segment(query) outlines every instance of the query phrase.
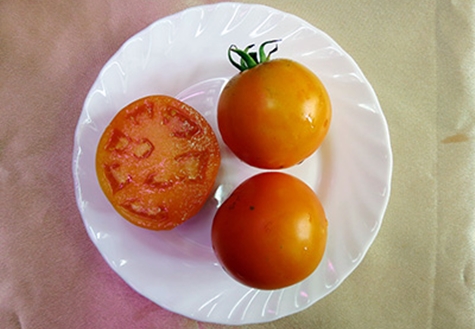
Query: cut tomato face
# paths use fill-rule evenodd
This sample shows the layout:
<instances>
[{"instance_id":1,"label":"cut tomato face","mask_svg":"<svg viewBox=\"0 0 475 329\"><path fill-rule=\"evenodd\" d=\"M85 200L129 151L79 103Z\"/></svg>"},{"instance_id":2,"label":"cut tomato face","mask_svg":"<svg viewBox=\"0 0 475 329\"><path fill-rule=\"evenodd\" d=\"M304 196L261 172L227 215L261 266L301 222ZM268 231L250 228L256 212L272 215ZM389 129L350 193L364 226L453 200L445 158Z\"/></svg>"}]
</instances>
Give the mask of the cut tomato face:
<instances>
[{"instance_id":1,"label":"cut tomato face","mask_svg":"<svg viewBox=\"0 0 475 329\"><path fill-rule=\"evenodd\" d=\"M220 151L217 139L211 127L201 114L186 104L172 97L159 95L142 98L128 105L117 114L106 128L99 142L96 157L96 169L99 183L106 196L118 213L133 224L152 230L169 230L184 222L199 212L212 191L220 164Z\"/></svg>"}]
</instances>

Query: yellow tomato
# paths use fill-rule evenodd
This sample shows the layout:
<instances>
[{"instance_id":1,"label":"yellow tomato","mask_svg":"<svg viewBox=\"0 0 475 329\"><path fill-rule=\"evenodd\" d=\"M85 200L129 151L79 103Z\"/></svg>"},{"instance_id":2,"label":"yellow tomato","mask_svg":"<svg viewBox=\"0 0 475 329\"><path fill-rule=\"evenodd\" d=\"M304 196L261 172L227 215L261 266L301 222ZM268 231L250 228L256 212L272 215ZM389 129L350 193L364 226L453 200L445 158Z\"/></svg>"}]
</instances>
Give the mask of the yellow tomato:
<instances>
[{"instance_id":1,"label":"yellow tomato","mask_svg":"<svg viewBox=\"0 0 475 329\"><path fill-rule=\"evenodd\" d=\"M212 245L218 259L225 270L238 281L248 286L260 289L279 289L300 282L314 272L323 257L327 238L327 220L322 206L314 191L296 177L280 172L265 172L250 178L237 187L227 200L223 203L216 213L212 227Z\"/></svg>"},{"instance_id":2,"label":"yellow tomato","mask_svg":"<svg viewBox=\"0 0 475 329\"><path fill-rule=\"evenodd\" d=\"M241 72L233 77L227 84L223 90L218 103L218 126L224 142L238 158L252 166L267 169L280 169L289 167L299 163L314 153L323 141L329 130L332 112L329 96L322 82L312 71L295 61L288 59L279 59L269 60L265 57L262 63L256 63L245 66ZM240 51L241 56L246 51Z\"/></svg>"}]
</instances>

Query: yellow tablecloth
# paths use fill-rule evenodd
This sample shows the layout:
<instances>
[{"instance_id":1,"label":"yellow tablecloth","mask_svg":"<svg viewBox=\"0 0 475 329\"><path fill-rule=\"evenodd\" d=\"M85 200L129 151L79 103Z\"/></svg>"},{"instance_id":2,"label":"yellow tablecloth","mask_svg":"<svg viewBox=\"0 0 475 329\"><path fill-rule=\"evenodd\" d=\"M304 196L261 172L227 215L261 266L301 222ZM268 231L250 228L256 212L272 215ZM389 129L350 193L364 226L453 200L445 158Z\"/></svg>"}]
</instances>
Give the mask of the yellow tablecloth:
<instances>
[{"instance_id":1,"label":"yellow tablecloth","mask_svg":"<svg viewBox=\"0 0 475 329\"><path fill-rule=\"evenodd\" d=\"M319 0L255 1L299 16L330 35L355 59L377 93L389 125L394 158L392 194L380 233L361 265L336 291L304 311L270 323L242 326L249 328L475 328L475 254L474 187L475 61L475 2L458 0L380 1ZM0 327L5 329L70 328L221 328L225 326L198 322L167 311L136 293L110 269L88 237L76 206L71 170L71 159L74 131L86 95L102 66L124 41L153 21L191 6L218 2L214 1L103 0L56 1L5 0L0 3Z\"/></svg>"}]
</instances>

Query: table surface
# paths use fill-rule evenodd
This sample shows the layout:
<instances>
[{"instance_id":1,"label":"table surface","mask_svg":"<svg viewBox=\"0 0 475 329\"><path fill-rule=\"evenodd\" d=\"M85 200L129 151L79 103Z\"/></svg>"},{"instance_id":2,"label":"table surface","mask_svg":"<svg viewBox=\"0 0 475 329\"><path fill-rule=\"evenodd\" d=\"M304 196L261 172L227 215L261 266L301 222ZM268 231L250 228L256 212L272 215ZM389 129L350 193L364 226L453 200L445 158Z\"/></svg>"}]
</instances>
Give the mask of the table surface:
<instances>
[{"instance_id":1,"label":"table surface","mask_svg":"<svg viewBox=\"0 0 475 329\"><path fill-rule=\"evenodd\" d=\"M427 0L413 1L269 0L255 1L298 16L327 33L355 59L375 90L389 125L394 161L391 197L380 233L361 264L337 290L302 312L270 323L241 326L250 328L475 328L475 255L474 212L475 64L475 3L469 1ZM2 211L0 229L0 327L5 329L60 328L222 328L226 326L199 322L167 311L133 291L105 262L89 238L76 205L71 168L74 132L87 93L102 66L127 39L156 20L192 6L213 3L218 1L91 0L69 1L47 0L43 1L5 0L0 2L0 205Z\"/></svg>"}]
</instances>

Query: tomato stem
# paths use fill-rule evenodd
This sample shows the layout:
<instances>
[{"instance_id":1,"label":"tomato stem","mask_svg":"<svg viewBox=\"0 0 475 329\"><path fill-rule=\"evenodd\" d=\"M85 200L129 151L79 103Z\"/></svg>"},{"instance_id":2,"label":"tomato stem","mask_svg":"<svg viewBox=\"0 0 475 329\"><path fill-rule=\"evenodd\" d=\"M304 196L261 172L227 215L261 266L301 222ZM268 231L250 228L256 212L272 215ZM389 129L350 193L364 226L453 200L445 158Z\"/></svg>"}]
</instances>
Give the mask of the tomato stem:
<instances>
[{"instance_id":1,"label":"tomato stem","mask_svg":"<svg viewBox=\"0 0 475 329\"><path fill-rule=\"evenodd\" d=\"M272 50L266 54L265 47L269 44L281 42L280 38L274 40L270 40L265 42L260 45L258 52L249 52L254 46L254 44L249 45L244 49L239 49L235 44L231 45L228 49L228 58L232 65L242 72L270 60L272 54L278 50L278 45L276 44ZM237 54L240 58L240 63L236 62L232 57L233 53Z\"/></svg>"}]
</instances>

